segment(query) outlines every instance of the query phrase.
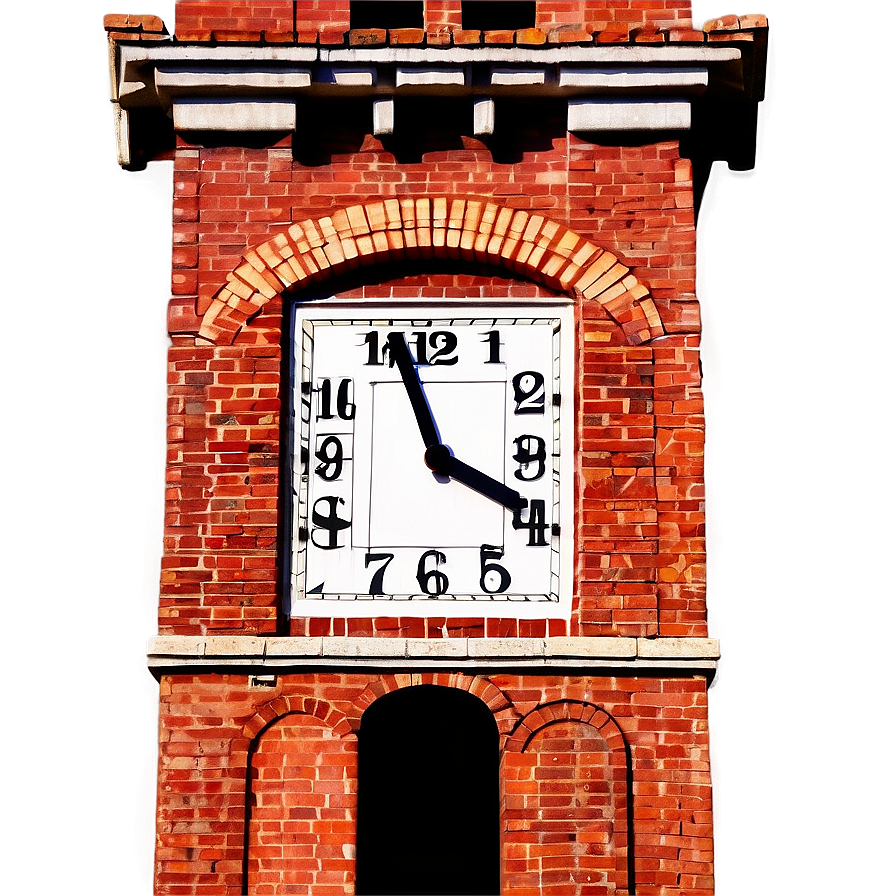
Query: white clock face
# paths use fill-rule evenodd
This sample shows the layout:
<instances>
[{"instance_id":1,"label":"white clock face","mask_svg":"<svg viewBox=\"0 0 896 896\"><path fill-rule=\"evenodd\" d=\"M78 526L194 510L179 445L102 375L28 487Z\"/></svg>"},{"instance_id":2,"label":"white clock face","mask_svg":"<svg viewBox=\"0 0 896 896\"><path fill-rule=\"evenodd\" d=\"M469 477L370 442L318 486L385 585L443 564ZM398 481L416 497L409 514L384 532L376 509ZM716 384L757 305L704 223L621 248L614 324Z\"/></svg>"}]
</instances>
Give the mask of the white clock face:
<instances>
[{"instance_id":1,"label":"white clock face","mask_svg":"<svg viewBox=\"0 0 896 896\"><path fill-rule=\"evenodd\" d=\"M569 455L571 401L564 361L572 331L568 309L562 306L458 309L389 308L389 317L374 317L372 309L297 306L295 330L296 398L295 508L292 615L500 616L551 617L568 615L570 518L571 491L564 451Z\"/></svg>"}]
</instances>

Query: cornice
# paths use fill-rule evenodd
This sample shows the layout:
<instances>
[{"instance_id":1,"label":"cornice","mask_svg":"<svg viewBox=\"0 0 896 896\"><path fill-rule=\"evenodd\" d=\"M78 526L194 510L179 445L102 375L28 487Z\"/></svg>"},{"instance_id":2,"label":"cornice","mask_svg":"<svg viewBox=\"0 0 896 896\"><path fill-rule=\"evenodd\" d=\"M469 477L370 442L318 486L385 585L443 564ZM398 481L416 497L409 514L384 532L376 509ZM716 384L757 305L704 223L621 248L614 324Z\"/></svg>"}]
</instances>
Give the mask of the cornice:
<instances>
[{"instance_id":1,"label":"cornice","mask_svg":"<svg viewBox=\"0 0 896 896\"><path fill-rule=\"evenodd\" d=\"M378 47L180 43L169 40L147 42L111 40L112 101L116 109L120 165L134 167L153 153L145 127L132 127L131 117L151 115L156 132L169 120L171 129L190 141L215 133L228 133L231 144L240 145L240 136L283 135L301 131L301 102L367 97L371 104L370 133L385 137L394 131L402 97L468 98L471 105L470 134L485 139L501 127L500 103L515 98L568 102L567 130L583 134L609 131L682 132L693 129L695 105L755 106L762 98L766 42L733 39L729 42L683 44L616 44L520 46ZM747 115L747 131L755 128L755 116ZM730 118L717 128L731 130Z\"/></svg>"}]
</instances>

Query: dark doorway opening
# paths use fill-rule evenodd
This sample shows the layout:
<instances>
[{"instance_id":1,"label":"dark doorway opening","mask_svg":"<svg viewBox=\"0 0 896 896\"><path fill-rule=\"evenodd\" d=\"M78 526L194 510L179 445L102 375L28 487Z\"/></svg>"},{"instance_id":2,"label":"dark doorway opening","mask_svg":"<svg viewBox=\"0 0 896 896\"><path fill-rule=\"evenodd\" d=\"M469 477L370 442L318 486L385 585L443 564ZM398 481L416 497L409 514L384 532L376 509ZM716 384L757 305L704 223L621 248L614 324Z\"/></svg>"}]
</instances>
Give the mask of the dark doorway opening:
<instances>
[{"instance_id":1,"label":"dark doorway opening","mask_svg":"<svg viewBox=\"0 0 896 896\"><path fill-rule=\"evenodd\" d=\"M357 893L430 896L445 894L483 896L500 892L498 749L498 732L492 713L482 701L463 690L422 684L383 696L364 713L359 733L359 793L357 845Z\"/></svg>"}]
</instances>

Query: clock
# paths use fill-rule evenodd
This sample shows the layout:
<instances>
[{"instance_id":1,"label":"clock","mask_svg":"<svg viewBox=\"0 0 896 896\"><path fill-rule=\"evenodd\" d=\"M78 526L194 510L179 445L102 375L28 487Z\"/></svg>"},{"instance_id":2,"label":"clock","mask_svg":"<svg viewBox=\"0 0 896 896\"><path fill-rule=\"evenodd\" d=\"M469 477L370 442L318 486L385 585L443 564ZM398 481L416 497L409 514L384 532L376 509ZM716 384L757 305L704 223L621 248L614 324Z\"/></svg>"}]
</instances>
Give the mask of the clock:
<instances>
[{"instance_id":1,"label":"clock","mask_svg":"<svg viewBox=\"0 0 896 896\"><path fill-rule=\"evenodd\" d=\"M306 616L489 616L538 618L568 616L571 590L572 314L568 304L455 308L346 306L330 301L296 305L294 328L294 497L291 614Z\"/></svg>"}]
</instances>

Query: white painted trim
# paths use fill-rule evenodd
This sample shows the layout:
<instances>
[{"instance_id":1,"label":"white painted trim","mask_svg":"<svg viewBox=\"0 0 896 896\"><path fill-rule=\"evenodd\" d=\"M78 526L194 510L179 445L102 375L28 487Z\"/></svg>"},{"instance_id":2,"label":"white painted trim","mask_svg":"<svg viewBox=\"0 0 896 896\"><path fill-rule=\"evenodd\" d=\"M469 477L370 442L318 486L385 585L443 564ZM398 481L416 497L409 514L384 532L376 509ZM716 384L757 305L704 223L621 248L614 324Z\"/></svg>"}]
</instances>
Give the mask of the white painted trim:
<instances>
[{"instance_id":1,"label":"white painted trim","mask_svg":"<svg viewBox=\"0 0 896 896\"><path fill-rule=\"evenodd\" d=\"M620 131L689 130L691 125L691 107L688 101L668 101L664 102L648 101L589 100L569 100L568 107L567 129L574 133Z\"/></svg>"},{"instance_id":2,"label":"white painted trim","mask_svg":"<svg viewBox=\"0 0 896 896\"><path fill-rule=\"evenodd\" d=\"M701 92L708 86L709 74L708 67L669 68L647 67L634 68L630 66L622 68L567 67L560 66L558 82L560 88L598 89L610 91L618 90L669 89L686 90L690 93Z\"/></svg>"},{"instance_id":3,"label":"white painted trim","mask_svg":"<svg viewBox=\"0 0 896 896\"><path fill-rule=\"evenodd\" d=\"M580 669L631 671L644 673L650 670L674 670L681 674L713 674L720 656L718 640L709 638L553 637L545 638L464 638L428 639L377 637L161 636L152 638L148 645L148 664L151 669L233 666L261 668L324 667L354 668L474 667L478 669L533 669L544 672Z\"/></svg>"},{"instance_id":4,"label":"white painted trim","mask_svg":"<svg viewBox=\"0 0 896 896\"><path fill-rule=\"evenodd\" d=\"M296 102L260 100L237 101L216 99L210 100L176 99L173 104L173 118L175 131L269 132L293 132L296 127Z\"/></svg>"},{"instance_id":5,"label":"white painted trim","mask_svg":"<svg viewBox=\"0 0 896 896\"><path fill-rule=\"evenodd\" d=\"M490 135L494 133L495 121L495 101L491 98L479 98L474 101L474 135L479 136Z\"/></svg>"},{"instance_id":6,"label":"white painted trim","mask_svg":"<svg viewBox=\"0 0 896 896\"><path fill-rule=\"evenodd\" d=\"M624 64L677 63L715 63L739 60L742 55L740 48L685 45L618 45L571 46L544 48L455 47L446 49L401 47L332 49L298 46L269 46L261 47L232 45L202 46L183 44L160 43L151 46L146 44L121 44L121 64L170 61L183 62L321 62L442 64L447 63L492 62L536 65L575 62Z\"/></svg>"},{"instance_id":7,"label":"white painted trim","mask_svg":"<svg viewBox=\"0 0 896 896\"><path fill-rule=\"evenodd\" d=\"M617 64L671 62L675 63L696 62L723 62L741 59L741 50L734 47L680 46L669 45L655 46L617 46L595 45L591 46L572 46L543 49L486 47L482 48L455 47L450 49L396 48L320 49L321 61L340 62L414 63L420 64L486 62L537 64L551 64L567 62L595 62Z\"/></svg>"}]
</instances>

